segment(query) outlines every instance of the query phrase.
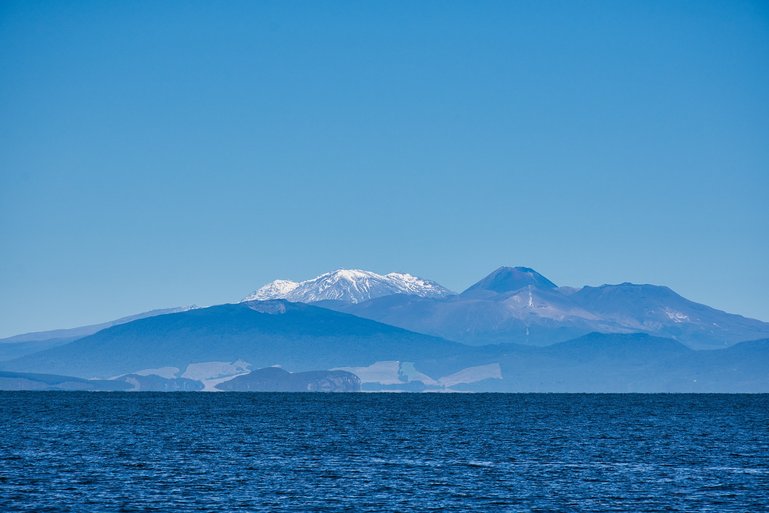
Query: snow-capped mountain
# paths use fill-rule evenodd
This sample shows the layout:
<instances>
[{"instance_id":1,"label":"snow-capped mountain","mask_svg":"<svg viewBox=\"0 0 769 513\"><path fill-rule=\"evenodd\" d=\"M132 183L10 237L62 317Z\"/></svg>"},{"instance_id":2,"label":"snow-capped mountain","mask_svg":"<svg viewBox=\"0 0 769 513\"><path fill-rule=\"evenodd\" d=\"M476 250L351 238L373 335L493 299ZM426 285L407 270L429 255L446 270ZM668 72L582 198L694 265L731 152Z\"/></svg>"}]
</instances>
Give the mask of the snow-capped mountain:
<instances>
[{"instance_id":1,"label":"snow-capped mountain","mask_svg":"<svg viewBox=\"0 0 769 513\"><path fill-rule=\"evenodd\" d=\"M313 279L300 282L285 280L276 280L265 285L243 299L242 302L262 300L285 299L294 302L310 303L327 300L341 301L348 303L357 303L384 296L400 294L431 298L446 297L454 293L435 282L403 273L391 273L384 275L362 270L346 270L342 269L320 275Z\"/></svg>"},{"instance_id":2,"label":"snow-capped mountain","mask_svg":"<svg viewBox=\"0 0 769 513\"><path fill-rule=\"evenodd\" d=\"M279 279L265 285L250 295L243 299L243 301L280 299L284 299L301 284L300 283L287 280L281 280Z\"/></svg>"},{"instance_id":3,"label":"snow-capped mountain","mask_svg":"<svg viewBox=\"0 0 769 513\"><path fill-rule=\"evenodd\" d=\"M531 345L548 345L592 333L642 333L677 340L694 349L710 349L726 347L741 341L769 338L769 324L720 311L688 300L666 287L626 283L574 289L557 285L532 269L523 267L501 267L460 294L444 298L422 298L404 295L379 298L357 304L343 303L326 305L333 309L414 331L473 345L512 343Z\"/></svg>"}]
</instances>

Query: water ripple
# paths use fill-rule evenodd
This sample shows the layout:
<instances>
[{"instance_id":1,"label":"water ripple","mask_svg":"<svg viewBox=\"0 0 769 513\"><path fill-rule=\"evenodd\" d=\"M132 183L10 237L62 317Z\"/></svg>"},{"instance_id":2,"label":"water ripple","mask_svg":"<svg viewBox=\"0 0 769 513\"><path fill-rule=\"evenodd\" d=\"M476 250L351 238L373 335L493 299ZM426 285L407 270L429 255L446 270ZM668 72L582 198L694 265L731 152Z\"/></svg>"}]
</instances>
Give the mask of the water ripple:
<instances>
[{"instance_id":1,"label":"water ripple","mask_svg":"<svg viewBox=\"0 0 769 513\"><path fill-rule=\"evenodd\" d=\"M177 511L181 512L326 511L635 511L760 511L769 509L769 396L689 395L580 395L202 394L44 393L0 392L0 511L58 512Z\"/></svg>"}]
</instances>

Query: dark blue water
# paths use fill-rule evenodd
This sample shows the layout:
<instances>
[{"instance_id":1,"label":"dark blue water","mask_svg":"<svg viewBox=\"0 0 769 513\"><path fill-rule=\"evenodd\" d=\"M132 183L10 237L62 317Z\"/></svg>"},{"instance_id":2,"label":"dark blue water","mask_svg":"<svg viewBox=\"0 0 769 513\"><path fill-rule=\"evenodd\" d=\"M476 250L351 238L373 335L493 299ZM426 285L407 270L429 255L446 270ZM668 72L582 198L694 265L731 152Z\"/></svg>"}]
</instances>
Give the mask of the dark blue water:
<instances>
[{"instance_id":1,"label":"dark blue water","mask_svg":"<svg viewBox=\"0 0 769 513\"><path fill-rule=\"evenodd\" d=\"M0 511L441 511L727 511L756 512L769 510L769 395L477 395L44 393L4 392L0 394Z\"/></svg>"}]
</instances>

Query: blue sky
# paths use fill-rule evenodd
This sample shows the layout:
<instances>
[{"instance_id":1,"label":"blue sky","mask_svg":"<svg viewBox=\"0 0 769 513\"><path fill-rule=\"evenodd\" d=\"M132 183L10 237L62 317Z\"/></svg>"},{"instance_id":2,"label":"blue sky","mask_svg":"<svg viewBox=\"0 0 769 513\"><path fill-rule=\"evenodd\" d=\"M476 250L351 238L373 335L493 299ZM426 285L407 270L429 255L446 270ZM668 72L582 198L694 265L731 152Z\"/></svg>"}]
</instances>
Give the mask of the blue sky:
<instances>
[{"instance_id":1,"label":"blue sky","mask_svg":"<svg viewBox=\"0 0 769 513\"><path fill-rule=\"evenodd\" d=\"M4 2L0 9L0 335L86 324L160 307L234 301L274 278L305 279L341 267L412 272L460 291L500 265L527 265L562 285L634 282L665 284L692 300L769 321L769 4L762 2L152 2Z\"/></svg>"}]
</instances>

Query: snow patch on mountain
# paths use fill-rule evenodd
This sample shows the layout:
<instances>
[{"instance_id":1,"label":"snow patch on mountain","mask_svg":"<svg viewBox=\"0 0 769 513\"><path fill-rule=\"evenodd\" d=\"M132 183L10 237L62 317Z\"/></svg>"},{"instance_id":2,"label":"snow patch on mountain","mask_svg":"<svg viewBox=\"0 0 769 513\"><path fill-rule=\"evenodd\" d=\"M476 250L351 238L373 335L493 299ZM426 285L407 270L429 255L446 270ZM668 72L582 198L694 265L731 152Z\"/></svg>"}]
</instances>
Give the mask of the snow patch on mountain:
<instances>
[{"instance_id":1,"label":"snow patch on mountain","mask_svg":"<svg viewBox=\"0 0 769 513\"><path fill-rule=\"evenodd\" d=\"M203 391L210 391L217 392L216 385L242 375L248 374L253 369L249 362L240 359L233 362L225 362L217 361L194 363L188 365L181 377L199 381L204 385Z\"/></svg>"},{"instance_id":2,"label":"snow patch on mountain","mask_svg":"<svg viewBox=\"0 0 769 513\"><path fill-rule=\"evenodd\" d=\"M300 284L300 283L288 280L274 280L274 281L262 287L243 300L245 301L279 299L285 299L287 295L297 288Z\"/></svg>"},{"instance_id":3,"label":"snow patch on mountain","mask_svg":"<svg viewBox=\"0 0 769 513\"><path fill-rule=\"evenodd\" d=\"M399 372L400 368L400 361L378 361L368 366L362 367L340 367L332 369L350 372L358 376L363 383L376 383L386 385L404 383Z\"/></svg>"},{"instance_id":4,"label":"snow patch on mountain","mask_svg":"<svg viewBox=\"0 0 769 513\"><path fill-rule=\"evenodd\" d=\"M180 373L180 369L176 367L163 367L159 368L144 369L132 373L141 376L158 376L167 379L172 379L177 378L179 373Z\"/></svg>"},{"instance_id":5,"label":"snow patch on mountain","mask_svg":"<svg viewBox=\"0 0 769 513\"><path fill-rule=\"evenodd\" d=\"M405 294L432 298L449 296L454 293L435 282L404 273L391 273L383 275L368 271L340 269L336 271L323 274L313 279L300 282L285 280L277 280L265 285L243 299L242 302L281 299L296 302L310 303L327 300L333 300L351 303L357 303L392 294Z\"/></svg>"},{"instance_id":6,"label":"snow patch on mountain","mask_svg":"<svg viewBox=\"0 0 769 513\"><path fill-rule=\"evenodd\" d=\"M238 360L233 362L227 362L217 361L193 363L189 364L181 377L196 380L201 380L232 376L242 373L250 372L251 368L250 363L242 360Z\"/></svg>"},{"instance_id":7,"label":"snow patch on mountain","mask_svg":"<svg viewBox=\"0 0 769 513\"><path fill-rule=\"evenodd\" d=\"M675 323L680 323L687 322L690 320L689 316L681 312L676 311L666 308L664 312L667 317Z\"/></svg>"}]
</instances>

